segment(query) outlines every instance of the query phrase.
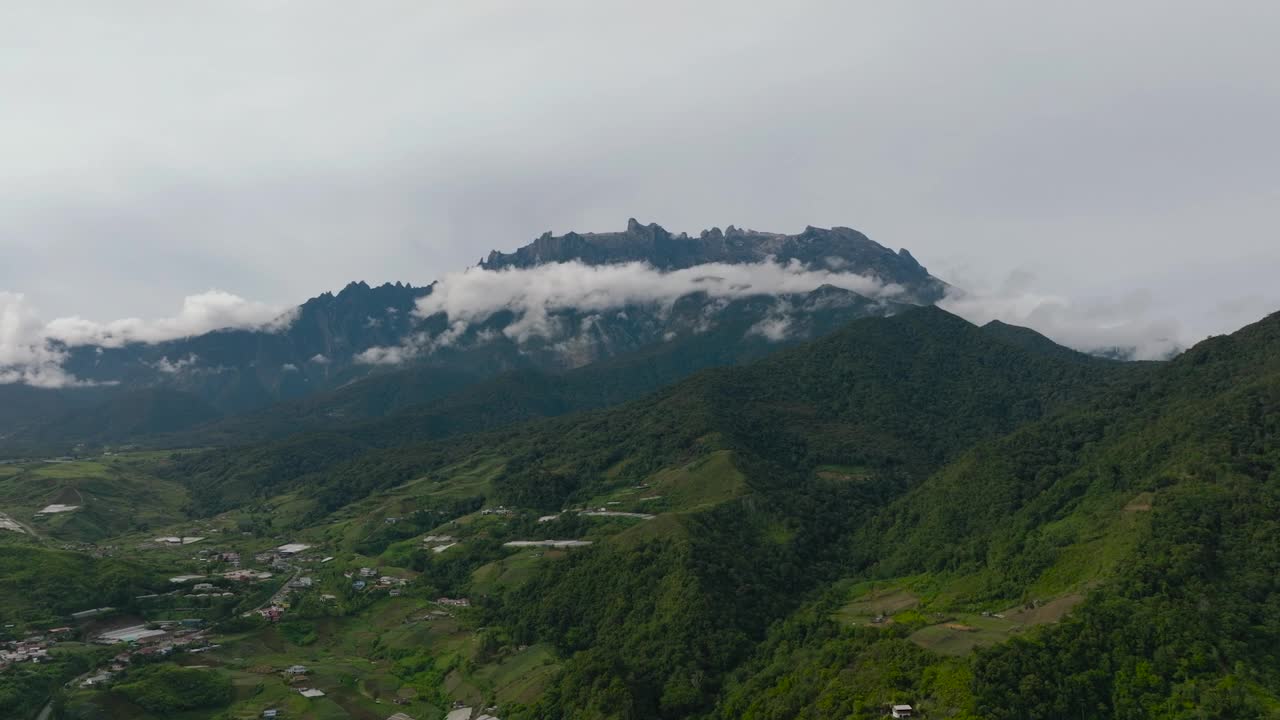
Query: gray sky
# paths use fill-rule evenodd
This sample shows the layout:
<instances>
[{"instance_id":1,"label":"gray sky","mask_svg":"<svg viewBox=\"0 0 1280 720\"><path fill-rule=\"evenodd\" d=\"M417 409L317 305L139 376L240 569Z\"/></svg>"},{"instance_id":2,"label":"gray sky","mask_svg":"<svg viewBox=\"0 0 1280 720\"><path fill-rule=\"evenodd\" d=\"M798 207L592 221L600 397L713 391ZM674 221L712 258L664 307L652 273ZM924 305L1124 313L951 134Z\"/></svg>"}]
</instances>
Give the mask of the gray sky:
<instances>
[{"instance_id":1,"label":"gray sky","mask_svg":"<svg viewBox=\"0 0 1280 720\"><path fill-rule=\"evenodd\" d=\"M1051 3L752 2L464 1L345 2L12 2L0 4L0 289L11 319L182 317L183 298L216 289L250 300L253 317L355 280L427 283L496 249L512 249L544 231L621 229L629 216L692 232L717 224L796 233L806 225L852 225L891 247L907 247L934 273L980 294L969 315L1033 319L1061 340L1095 329L1191 341L1280 310L1280 42L1280 3L1155 1Z\"/></svg>"}]
</instances>

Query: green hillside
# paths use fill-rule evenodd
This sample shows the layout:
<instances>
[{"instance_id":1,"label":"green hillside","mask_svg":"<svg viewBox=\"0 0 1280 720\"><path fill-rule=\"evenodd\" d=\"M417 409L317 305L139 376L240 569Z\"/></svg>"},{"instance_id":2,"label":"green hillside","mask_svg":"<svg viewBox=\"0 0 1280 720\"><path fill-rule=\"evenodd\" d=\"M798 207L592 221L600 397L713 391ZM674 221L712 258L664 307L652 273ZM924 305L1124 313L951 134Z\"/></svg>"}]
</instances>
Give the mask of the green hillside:
<instances>
[{"instance_id":1,"label":"green hillside","mask_svg":"<svg viewBox=\"0 0 1280 720\"><path fill-rule=\"evenodd\" d=\"M218 509L247 493L266 496L304 485L331 511L376 489L401 483L480 451L505 458L508 470L496 482L496 495L511 503L555 509L570 499L586 499L612 485L644 478L662 468L726 446L748 454L755 461L786 465L785 474L802 476L821 462L864 466L904 483L977 440L1006 432L1084 394L1103 392L1107 386L1141 373L1141 369L1080 356L1058 357L1022 348L935 308L922 308L895 317L859 319L826 338L743 367L705 371L666 390L617 408L438 442L373 447L350 435L303 434L280 442L192 456L175 468L205 508Z\"/></svg>"},{"instance_id":2,"label":"green hillside","mask_svg":"<svg viewBox=\"0 0 1280 720\"><path fill-rule=\"evenodd\" d=\"M1278 580L1280 315L1197 346L1169 363L1127 364L1084 357L1010 325L979 327L928 307L889 318L858 320L827 337L744 366L703 371L662 391L621 405L423 442L411 433L374 442L338 432L306 433L249 447L155 458L147 468L190 494L188 522L216 528L246 548L302 541L339 560L316 573L333 606L306 597L280 627L228 625L217 637L227 648L200 660L232 683L234 716L248 717L274 702L306 717L363 717L393 692L413 718L442 718L451 701L494 703L502 720L616 718L879 718L890 703L909 702L928 717L991 718L1269 717L1280 708ZM257 675L300 658L310 662L329 699L307 702ZM368 565L412 579L399 599L359 592L339 572ZM74 705L108 718L128 716L123 694L83 692ZM431 598L470 597L470 610L432 617ZM516 404L555 397L533 384ZM20 467L0 473L3 483L30 472ZM530 546L549 539L575 546Z\"/></svg>"},{"instance_id":3,"label":"green hillside","mask_svg":"<svg viewBox=\"0 0 1280 720\"><path fill-rule=\"evenodd\" d=\"M1280 676L1275 672L1280 636L1276 541L1280 540L1277 432L1280 426L1280 316L1273 316L1230 337L1207 340L1123 393L1098 398L1072 413L1036 422L1010 435L978 446L893 503L848 544L860 576L916 590L895 590L878 606L863 599L837 609L848 594L834 589L765 644L721 703L721 718L875 717L885 703L909 698L934 714L991 718L1272 717L1280 710ZM866 619L872 612L893 617L879 628ZM886 684L883 675L895 663L899 676Z\"/></svg>"}]
</instances>

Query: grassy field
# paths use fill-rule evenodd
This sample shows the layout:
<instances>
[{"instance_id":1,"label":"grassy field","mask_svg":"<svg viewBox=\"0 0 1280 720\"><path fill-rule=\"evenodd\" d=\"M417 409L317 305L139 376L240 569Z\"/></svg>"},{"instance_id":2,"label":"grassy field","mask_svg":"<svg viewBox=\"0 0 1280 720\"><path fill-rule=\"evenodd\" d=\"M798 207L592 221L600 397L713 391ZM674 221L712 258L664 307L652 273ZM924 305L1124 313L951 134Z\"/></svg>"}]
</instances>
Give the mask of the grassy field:
<instances>
[{"instance_id":1,"label":"grassy field","mask_svg":"<svg viewBox=\"0 0 1280 720\"><path fill-rule=\"evenodd\" d=\"M566 555L568 551L542 548L532 548L480 567L472 573L472 592L482 595L494 594L519 587L532 578L542 563L552 561Z\"/></svg>"},{"instance_id":2,"label":"grassy field","mask_svg":"<svg viewBox=\"0 0 1280 720\"><path fill-rule=\"evenodd\" d=\"M339 547L351 547L377 529L389 517L403 517L420 510L438 509L460 499L490 495L493 480L502 470L505 459L484 455L477 455L465 461L360 500L333 513L326 524L320 526L321 535L311 535Z\"/></svg>"},{"instance_id":3,"label":"grassy field","mask_svg":"<svg viewBox=\"0 0 1280 720\"><path fill-rule=\"evenodd\" d=\"M840 608L835 615L837 619L852 624L868 624L880 616L888 617L915 607L920 603L920 598L904 588L896 586L886 586L882 587L873 587Z\"/></svg>"},{"instance_id":4,"label":"grassy field","mask_svg":"<svg viewBox=\"0 0 1280 720\"><path fill-rule=\"evenodd\" d=\"M183 518L183 508L187 501L187 491L178 484L155 476L154 470L163 459L150 456L121 455L73 462L37 462L0 466L0 510L31 527L40 535L63 540L92 542L127 533L165 526ZM35 513L51 503L80 506L74 511L37 517Z\"/></svg>"}]
</instances>

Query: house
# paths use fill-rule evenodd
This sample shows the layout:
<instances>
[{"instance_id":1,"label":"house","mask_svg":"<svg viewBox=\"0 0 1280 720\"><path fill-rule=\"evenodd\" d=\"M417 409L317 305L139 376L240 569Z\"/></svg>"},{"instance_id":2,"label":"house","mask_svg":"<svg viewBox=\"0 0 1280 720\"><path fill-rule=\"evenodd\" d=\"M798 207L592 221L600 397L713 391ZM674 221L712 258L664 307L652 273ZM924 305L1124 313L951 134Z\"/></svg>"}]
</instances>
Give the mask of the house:
<instances>
[{"instance_id":1,"label":"house","mask_svg":"<svg viewBox=\"0 0 1280 720\"><path fill-rule=\"evenodd\" d=\"M377 570L373 568L366 567L362 567L359 572L362 577L377 577Z\"/></svg>"},{"instance_id":2,"label":"house","mask_svg":"<svg viewBox=\"0 0 1280 720\"><path fill-rule=\"evenodd\" d=\"M192 590L197 591L209 591L214 589L216 587L211 583L198 583L192 586Z\"/></svg>"},{"instance_id":3,"label":"house","mask_svg":"<svg viewBox=\"0 0 1280 720\"><path fill-rule=\"evenodd\" d=\"M909 718L914 717L912 706L904 704L896 704L891 706L890 716L893 718Z\"/></svg>"},{"instance_id":4,"label":"house","mask_svg":"<svg viewBox=\"0 0 1280 720\"><path fill-rule=\"evenodd\" d=\"M305 688L298 690L303 697L309 698L324 697L325 693L319 689L309 688Z\"/></svg>"},{"instance_id":5,"label":"house","mask_svg":"<svg viewBox=\"0 0 1280 720\"><path fill-rule=\"evenodd\" d=\"M413 720L415 719L405 713L401 712L397 712L386 719L389 720Z\"/></svg>"},{"instance_id":6,"label":"house","mask_svg":"<svg viewBox=\"0 0 1280 720\"><path fill-rule=\"evenodd\" d=\"M292 665L285 670L286 673L292 675L299 675L308 673L308 667L301 665Z\"/></svg>"},{"instance_id":7,"label":"house","mask_svg":"<svg viewBox=\"0 0 1280 720\"><path fill-rule=\"evenodd\" d=\"M81 683L81 687L86 688L98 686L109 682L113 675L109 672L104 672L88 678Z\"/></svg>"},{"instance_id":8,"label":"house","mask_svg":"<svg viewBox=\"0 0 1280 720\"><path fill-rule=\"evenodd\" d=\"M272 577L272 573L248 569L231 571L223 574L224 578L235 581L251 581L268 579Z\"/></svg>"},{"instance_id":9,"label":"house","mask_svg":"<svg viewBox=\"0 0 1280 720\"><path fill-rule=\"evenodd\" d=\"M465 598L452 598L442 597L437 600L437 604L454 607L470 607L469 599Z\"/></svg>"},{"instance_id":10,"label":"house","mask_svg":"<svg viewBox=\"0 0 1280 720\"><path fill-rule=\"evenodd\" d=\"M366 586L366 582L362 580L355 580L352 585L353 589L358 590L363 590Z\"/></svg>"},{"instance_id":11,"label":"house","mask_svg":"<svg viewBox=\"0 0 1280 720\"><path fill-rule=\"evenodd\" d=\"M389 590L389 597L399 597L401 594L401 590L397 589L393 589Z\"/></svg>"},{"instance_id":12,"label":"house","mask_svg":"<svg viewBox=\"0 0 1280 720\"><path fill-rule=\"evenodd\" d=\"M289 587L293 588L302 589L311 588L313 585L313 579L307 575L303 577L297 578L289 582Z\"/></svg>"},{"instance_id":13,"label":"house","mask_svg":"<svg viewBox=\"0 0 1280 720\"><path fill-rule=\"evenodd\" d=\"M276 552L284 556L292 556L309 549L311 545L300 543L289 543L276 548Z\"/></svg>"},{"instance_id":14,"label":"house","mask_svg":"<svg viewBox=\"0 0 1280 720\"><path fill-rule=\"evenodd\" d=\"M268 709L263 711L261 717L265 720L274 720L279 717L279 710L275 709Z\"/></svg>"}]
</instances>

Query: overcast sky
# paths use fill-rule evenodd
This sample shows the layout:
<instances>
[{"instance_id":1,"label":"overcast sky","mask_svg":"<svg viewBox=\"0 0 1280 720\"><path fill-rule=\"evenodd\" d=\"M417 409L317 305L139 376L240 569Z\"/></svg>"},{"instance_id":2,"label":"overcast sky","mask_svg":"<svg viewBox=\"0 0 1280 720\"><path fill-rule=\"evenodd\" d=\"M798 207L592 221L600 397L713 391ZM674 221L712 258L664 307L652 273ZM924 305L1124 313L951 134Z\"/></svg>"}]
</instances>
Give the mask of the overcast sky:
<instances>
[{"instance_id":1,"label":"overcast sky","mask_svg":"<svg viewBox=\"0 0 1280 720\"><path fill-rule=\"evenodd\" d=\"M1131 326L1188 340L1234 328L1280 307L1280 2L786 2L407 0L403 2L116 2L6 2L0 13L0 294L42 321L75 314L94 321L179 315L185 298L215 289L268 306L285 306L353 280L427 283L496 249L511 250L541 233L622 229L628 216L692 233L717 224L796 233L806 225L856 227L888 246L906 247L936 274L985 297L971 315L1040 317L1044 329L1068 325Z\"/></svg>"}]
</instances>

